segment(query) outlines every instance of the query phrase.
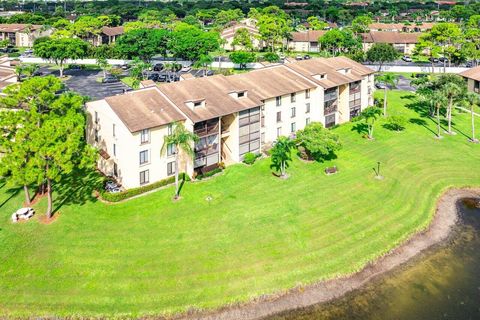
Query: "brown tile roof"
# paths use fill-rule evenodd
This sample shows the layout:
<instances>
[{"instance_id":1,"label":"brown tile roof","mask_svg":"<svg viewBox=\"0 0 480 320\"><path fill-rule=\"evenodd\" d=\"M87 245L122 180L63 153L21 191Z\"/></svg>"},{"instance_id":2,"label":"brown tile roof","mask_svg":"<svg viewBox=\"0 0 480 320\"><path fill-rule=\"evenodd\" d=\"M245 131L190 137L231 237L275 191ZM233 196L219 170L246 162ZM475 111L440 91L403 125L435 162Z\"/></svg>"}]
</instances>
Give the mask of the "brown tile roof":
<instances>
[{"instance_id":1,"label":"brown tile roof","mask_svg":"<svg viewBox=\"0 0 480 320\"><path fill-rule=\"evenodd\" d=\"M480 81L480 66L476 66L478 67L471 68L467 70L460 73L459 75L463 76L463 77L475 80Z\"/></svg>"},{"instance_id":2,"label":"brown tile roof","mask_svg":"<svg viewBox=\"0 0 480 320\"><path fill-rule=\"evenodd\" d=\"M392 30L397 30L401 31L405 29L413 30L417 28L421 30L427 30L432 28L435 24L436 23L428 23L426 22L418 25L414 23L413 24L397 23L373 23L368 26L370 30L377 30L382 31L387 30L385 31Z\"/></svg>"},{"instance_id":3,"label":"brown tile roof","mask_svg":"<svg viewBox=\"0 0 480 320\"><path fill-rule=\"evenodd\" d=\"M39 29L43 26L39 25L19 24L0 24L0 32L12 32L10 33L17 32L22 32L29 27L31 31Z\"/></svg>"},{"instance_id":4,"label":"brown tile roof","mask_svg":"<svg viewBox=\"0 0 480 320\"><path fill-rule=\"evenodd\" d=\"M108 36L115 36L120 35L124 33L124 27L122 26L114 27L110 27L104 26L102 29L102 33Z\"/></svg>"},{"instance_id":5,"label":"brown tile roof","mask_svg":"<svg viewBox=\"0 0 480 320\"><path fill-rule=\"evenodd\" d=\"M292 32L292 40L290 41L299 42L318 42L318 38L324 35L327 31L325 30L307 30L309 31L301 32Z\"/></svg>"},{"instance_id":6,"label":"brown tile roof","mask_svg":"<svg viewBox=\"0 0 480 320\"><path fill-rule=\"evenodd\" d=\"M297 74L283 65L278 65L255 70L246 73L229 76L229 80L249 88L249 92L254 92L260 99L265 100L271 98L309 89L316 87L316 85L302 76Z\"/></svg>"},{"instance_id":7,"label":"brown tile roof","mask_svg":"<svg viewBox=\"0 0 480 320\"><path fill-rule=\"evenodd\" d=\"M369 33L365 33L361 34L364 43L379 43L400 44L411 44L418 43L419 36L423 33L407 33L391 31L370 31Z\"/></svg>"},{"instance_id":8,"label":"brown tile roof","mask_svg":"<svg viewBox=\"0 0 480 320\"><path fill-rule=\"evenodd\" d=\"M105 98L105 100L112 109L131 132L136 132L141 130L160 126L177 121L186 119L156 88L146 88L139 90L130 92L120 95Z\"/></svg>"},{"instance_id":9,"label":"brown tile roof","mask_svg":"<svg viewBox=\"0 0 480 320\"><path fill-rule=\"evenodd\" d=\"M194 122L198 122L206 120L259 106L263 104L257 95L249 90L246 96L241 98L235 98L228 93L240 92L250 89L246 86L230 81L232 77L226 77L222 75L216 75L214 76L206 77L160 85L157 88L162 92L185 114ZM194 101L204 101L206 106L198 107L194 109L186 103Z\"/></svg>"},{"instance_id":10,"label":"brown tile roof","mask_svg":"<svg viewBox=\"0 0 480 320\"><path fill-rule=\"evenodd\" d=\"M361 80L364 76L375 73L374 71L350 59L342 57L334 57L336 58L320 59L315 59L299 61L298 62L286 64L287 67L308 78L326 89L352 82ZM319 79L317 75L326 75L325 79ZM346 74L341 71L346 69L350 70Z\"/></svg>"}]
</instances>

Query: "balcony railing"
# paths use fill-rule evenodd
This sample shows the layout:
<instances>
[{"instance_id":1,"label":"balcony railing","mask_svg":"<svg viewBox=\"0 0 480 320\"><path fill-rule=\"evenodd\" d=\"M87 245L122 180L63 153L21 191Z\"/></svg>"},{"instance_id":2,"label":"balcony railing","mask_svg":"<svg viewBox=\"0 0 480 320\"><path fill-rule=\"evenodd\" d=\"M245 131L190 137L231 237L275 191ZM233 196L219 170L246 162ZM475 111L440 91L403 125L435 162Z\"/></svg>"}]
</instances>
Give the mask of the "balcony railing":
<instances>
[{"instance_id":1,"label":"balcony railing","mask_svg":"<svg viewBox=\"0 0 480 320\"><path fill-rule=\"evenodd\" d=\"M194 130L194 133L199 136L204 136L212 134L217 134L219 131L219 125L218 121L215 125L205 126L203 126Z\"/></svg>"}]
</instances>

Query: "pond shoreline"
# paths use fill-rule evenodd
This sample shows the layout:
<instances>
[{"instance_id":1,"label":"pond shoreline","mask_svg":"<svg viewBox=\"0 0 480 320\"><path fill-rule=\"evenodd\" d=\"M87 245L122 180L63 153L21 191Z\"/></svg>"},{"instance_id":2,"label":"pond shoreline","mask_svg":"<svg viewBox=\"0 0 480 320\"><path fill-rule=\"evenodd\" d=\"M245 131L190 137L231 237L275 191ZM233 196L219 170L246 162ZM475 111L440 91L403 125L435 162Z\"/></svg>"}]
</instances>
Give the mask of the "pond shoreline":
<instances>
[{"instance_id":1,"label":"pond shoreline","mask_svg":"<svg viewBox=\"0 0 480 320\"><path fill-rule=\"evenodd\" d=\"M194 311L175 317L175 319L196 320L215 320L219 319L226 320L252 320L265 318L277 314L307 307L317 304L331 301L361 287L368 282L381 275L407 262L422 252L442 242L448 238L453 228L459 220L458 201L465 198L480 198L480 188L463 188L461 189L449 189L441 195L437 202L435 215L427 229L412 236L398 247L366 266L361 271L345 277L319 282L315 284L294 289L274 295L267 295L244 304L229 306L211 311Z\"/></svg>"}]
</instances>

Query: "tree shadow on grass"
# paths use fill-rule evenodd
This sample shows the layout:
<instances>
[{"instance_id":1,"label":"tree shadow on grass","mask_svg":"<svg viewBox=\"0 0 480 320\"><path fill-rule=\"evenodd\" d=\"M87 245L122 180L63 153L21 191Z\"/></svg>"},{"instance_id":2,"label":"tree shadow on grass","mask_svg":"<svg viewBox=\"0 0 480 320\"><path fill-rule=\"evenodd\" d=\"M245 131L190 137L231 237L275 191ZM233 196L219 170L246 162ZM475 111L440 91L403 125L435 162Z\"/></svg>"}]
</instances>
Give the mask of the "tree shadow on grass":
<instances>
[{"instance_id":1,"label":"tree shadow on grass","mask_svg":"<svg viewBox=\"0 0 480 320\"><path fill-rule=\"evenodd\" d=\"M18 195L21 189L22 188L11 188L7 190L6 189L5 194L8 194L7 198L3 201L0 204L0 208L1 208L5 205L13 198L17 195ZM2 188L4 186L3 184Z\"/></svg>"},{"instance_id":2,"label":"tree shadow on grass","mask_svg":"<svg viewBox=\"0 0 480 320\"><path fill-rule=\"evenodd\" d=\"M102 188L103 180L101 175L97 171L89 169L91 170L80 170L76 171L62 179L60 182L52 186L57 195L53 204L54 206L53 215L63 206L73 204L82 205L88 202L96 202L97 200L94 194L95 190L99 190Z\"/></svg>"},{"instance_id":3,"label":"tree shadow on grass","mask_svg":"<svg viewBox=\"0 0 480 320\"><path fill-rule=\"evenodd\" d=\"M359 134L364 134L362 135L368 134L368 125L365 123L361 122L357 122L354 126L353 124L351 131L355 131Z\"/></svg>"},{"instance_id":4,"label":"tree shadow on grass","mask_svg":"<svg viewBox=\"0 0 480 320\"><path fill-rule=\"evenodd\" d=\"M426 129L432 133L436 135L435 131L434 131L427 125L427 121L423 120L425 119L415 118L411 118L409 121L410 123L422 126Z\"/></svg>"}]
</instances>

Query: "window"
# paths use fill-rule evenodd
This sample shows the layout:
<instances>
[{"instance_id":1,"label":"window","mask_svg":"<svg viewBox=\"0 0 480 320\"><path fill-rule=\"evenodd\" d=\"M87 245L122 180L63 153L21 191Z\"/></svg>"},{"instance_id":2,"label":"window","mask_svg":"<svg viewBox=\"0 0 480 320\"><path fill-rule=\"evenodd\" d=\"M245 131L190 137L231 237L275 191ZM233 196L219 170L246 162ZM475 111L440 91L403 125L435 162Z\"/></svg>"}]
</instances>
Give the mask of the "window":
<instances>
[{"instance_id":1,"label":"window","mask_svg":"<svg viewBox=\"0 0 480 320\"><path fill-rule=\"evenodd\" d=\"M140 165L148 163L148 150L144 150L139 153L139 161Z\"/></svg>"},{"instance_id":2,"label":"window","mask_svg":"<svg viewBox=\"0 0 480 320\"><path fill-rule=\"evenodd\" d=\"M98 129L95 129L94 132L94 136L95 142L99 142L99 134Z\"/></svg>"},{"instance_id":3,"label":"window","mask_svg":"<svg viewBox=\"0 0 480 320\"><path fill-rule=\"evenodd\" d=\"M306 89L305 94L305 98L308 99L310 98L310 89Z\"/></svg>"},{"instance_id":4,"label":"window","mask_svg":"<svg viewBox=\"0 0 480 320\"><path fill-rule=\"evenodd\" d=\"M292 104L294 102L296 102L296 93L291 93L291 100Z\"/></svg>"},{"instance_id":5,"label":"window","mask_svg":"<svg viewBox=\"0 0 480 320\"><path fill-rule=\"evenodd\" d=\"M260 130L261 112L260 108L251 108L253 109L246 110L239 112L239 151L240 159L243 159L244 154L250 152L254 153L258 153L260 148Z\"/></svg>"},{"instance_id":6,"label":"window","mask_svg":"<svg viewBox=\"0 0 480 320\"><path fill-rule=\"evenodd\" d=\"M277 112L277 123L280 122L281 122L281 112L279 112L281 111Z\"/></svg>"},{"instance_id":7,"label":"window","mask_svg":"<svg viewBox=\"0 0 480 320\"><path fill-rule=\"evenodd\" d=\"M173 127L172 124L169 124L167 128L168 132L169 137L171 134L172 136L173 131Z\"/></svg>"},{"instance_id":8,"label":"window","mask_svg":"<svg viewBox=\"0 0 480 320\"><path fill-rule=\"evenodd\" d=\"M261 134L261 143L264 143L265 141L265 134L263 131Z\"/></svg>"},{"instance_id":9,"label":"window","mask_svg":"<svg viewBox=\"0 0 480 320\"><path fill-rule=\"evenodd\" d=\"M98 124L99 122L98 112L96 110L94 114L95 116L95 123Z\"/></svg>"},{"instance_id":10,"label":"window","mask_svg":"<svg viewBox=\"0 0 480 320\"><path fill-rule=\"evenodd\" d=\"M167 175L170 175L168 176L175 174L175 162L173 161L168 163L167 164Z\"/></svg>"},{"instance_id":11,"label":"window","mask_svg":"<svg viewBox=\"0 0 480 320\"><path fill-rule=\"evenodd\" d=\"M113 175L116 177L118 177L118 167L116 163L114 163L113 168Z\"/></svg>"},{"instance_id":12,"label":"window","mask_svg":"<svg viewBox=\"0 0 480 320\"><path fill-rule=\"evenodd\" d=\"M276 97L276 106L281 106L281 96L277 96L279 97Z\"/></svg>"},{"instance_id":13,"label":"window","mask_svg":"<svg viewBox=\"0 0 480 320\"><path fill-rule=\"evenodd\" d=\"M292 123L291 124L291 133L294 133L296 130L296 123L294 122Z\"/></svg>"},{"instance_id":14,"label":"window","mask_svg":"<svg viewBox=\"0 0 480 320\"><path fill-rule=\"evenodd\" d=\"M144 144L149 142L150 134L149 135L149 130L147 129L143 129L141 132L141 144Z\"/></svg>"},{"instance_id":15,"label":"window","mask_svg":"<svg viewBox=\"0 0 480 320\"><path fill-rule=\"evenodd\" d=\"M291 109L291 116L293 119L296 115L296 109L297 108L293 107Z\"/></svg>"},{"instance_id":16,"label":"window","mask_svg":"<svg viewBox=\"0 0 480 320\"><path fill-rule=\"evenodd\" d=\"M310 123L310 118L306 118L306 125L309 125Z\"/></svg>"},{"instance_id":17,"label":"window","mask_svg":"<svg viewBox=\"0 0 480 320\"><path fill-rule=\"evenodd\" d=\"M335 125L335 114L332 114L325 117L325 127L328 128L329 128Z\"/></svg>"},{"instance_id":18,"label":"window","mask_svg":"<svg viewBox=\"0 0 480 320\"><path fill-rule=\"evenodd\" d=\"M196 101L198 102L194 102L194 108L196 108L202 106L202 101Z\"/></svg>"},{"instance_id":19,"label":"window","mask_svg":"<svg viewBox=\"0 0 480 320\"><path fill-rule=\"evenodd\" d=\"M306 103L306 113L310 113L310 103Z\"/></svg>"},{"instance_id":20,"label":"window","mask_svg":"<svg viewBox=\"0 0 480 320\"><path fill-rule=\"evenodd\" d=\"M171 156L175 154L175 145L173 144L168 144L167 147L167 156Z\"/></svg>"},{"instance_id":21,"label":"window","mask_svg":"<svg viewBox=\"0 0 480 320\"><path fill-rule=\"evenodd\" d=\"M140 185L141 185L149 183L149 170L145 170L140 172Z\"/></svg>"},{"instance_id":22,"label":"window","mask_svg":"<svg viewBox=\"0 0 480 320\"><path fill-rule=\"evenodd\" d=\"M113 144L113 155L116 156L116 144Z\"/></svg>"},{"instance_id":23,"label":"window","mask_svg":"<svg viewBox=\"0 0 480 320\"><path fill-rule=\"evenodd\" d=\"M115 124L112 124L112 134L114 138L116 136L116 132L115 128L116 130Z\"/></svg>"},{"instance_id":24,"label":"window","mask_svg":"<svg viewBox=\"0 0 480 320\"><path fill-rule=\"evenodd\" d=\"M238 98L244 97L245 96L245 92L238 92L237 95Z\"/></svg>"},{"instance_id":25,"label":"window","mask_svg":"<svg viewBox=\"0 0 480 320\"><path fill-rule=\"evenodd\" d=\"M282 132L282 128L280 127L278 127L277 130L277 138L281 136Z\"/></svg>"}]
</instances>

